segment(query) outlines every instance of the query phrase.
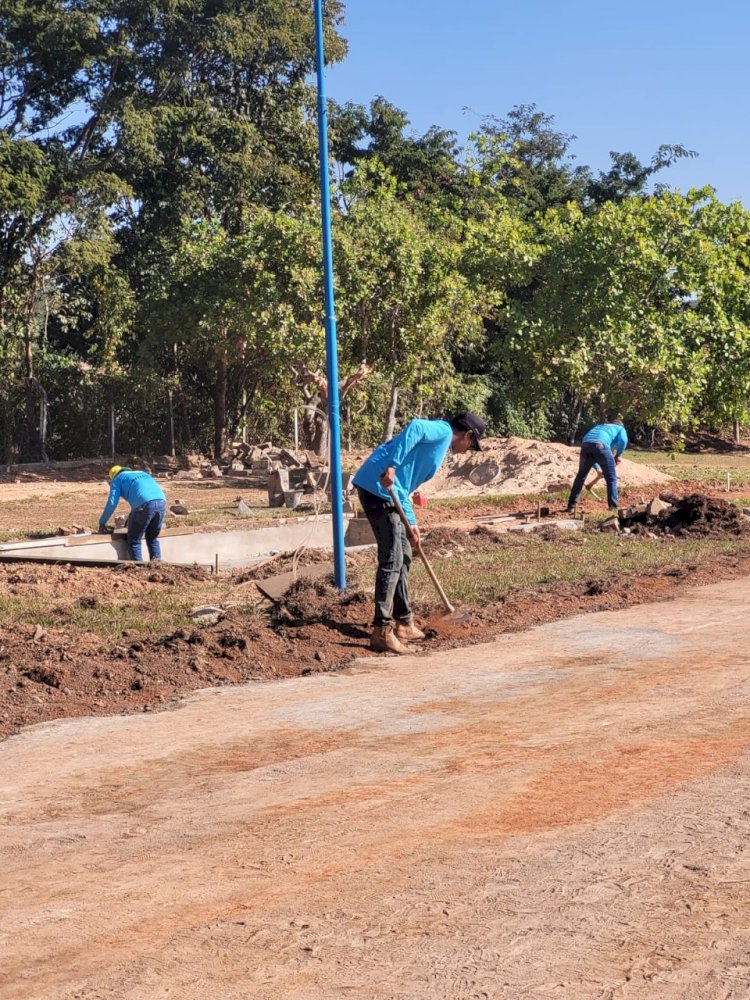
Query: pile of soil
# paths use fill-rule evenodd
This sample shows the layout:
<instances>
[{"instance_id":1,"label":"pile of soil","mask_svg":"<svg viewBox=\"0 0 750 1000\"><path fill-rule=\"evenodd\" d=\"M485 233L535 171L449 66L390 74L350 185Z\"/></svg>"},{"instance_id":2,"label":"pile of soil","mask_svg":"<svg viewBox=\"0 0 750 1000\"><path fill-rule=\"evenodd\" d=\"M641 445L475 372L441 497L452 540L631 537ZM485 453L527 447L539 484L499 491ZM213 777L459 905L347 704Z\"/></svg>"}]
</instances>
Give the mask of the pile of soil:
<instances>
[{"instance_id":1,"label":"pile of soil","mask_svg":"<svg viewBox=\"0 0 750 1000\"><path fill-rule=\"evenodd\" d=\"M576 447L515 437L488 439L483 442L483 451L448 458L434 479L427 484L425 491L433 498L489 494L528 494L565 491L569 489L578 470L580 450ZM653 468L623 459L618 467L618 477L623 486L640 486L670 482L671 477Z\"/></svg>"},{"instance_id":2,"label":"pile of soil","mask_svg":"<svg viewBox=\"0 0 750 1000\"><path fill-rule=\"evenodd\" d=\"M648 531L668 535L702 537L737 537L749 533L750 521L736 506L724 500L707 496L699 493L693 493L681 498L674 498L673 506L654 517L646 515L630 519L624 517L623 524L627 526L630 521L639 532Z\"/></svg>"},{"instance_id":3,"label":"pile of soil","mask_svg":"<svg viewBox=\"0 0 750 1000\"><path fill-rule=\"evenodd\" d=\"M333 580L313 580L301 578L292 585L276 607L274 618L276 624L302 625L344 623L351 617L350 612L353 608L360 612L363 606L371 602L369 596L361 591L349 589L343 594L334 586ZM349 579L350 585L356 582Z\"/></svg>"}]
</instances>

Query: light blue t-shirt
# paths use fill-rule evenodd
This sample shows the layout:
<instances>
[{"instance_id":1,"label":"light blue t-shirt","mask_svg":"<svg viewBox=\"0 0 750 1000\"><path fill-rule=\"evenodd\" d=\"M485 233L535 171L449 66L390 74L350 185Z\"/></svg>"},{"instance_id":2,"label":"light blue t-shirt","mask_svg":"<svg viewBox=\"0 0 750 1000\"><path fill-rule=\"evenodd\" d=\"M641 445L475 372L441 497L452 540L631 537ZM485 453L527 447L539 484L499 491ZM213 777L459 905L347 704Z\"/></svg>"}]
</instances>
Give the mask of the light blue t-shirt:
<instances>
[{"instance_id":1,"label":"light blue t-shirt","mask_svg":"<svg viewBox=\"0 0 750 1000\"><path fill-rule=\"evenodd\" d=\"M394 490L410 523L417 524L409 495L435 475L443 461L452 442L453 431L448 421L415 419L410 422L404 430L390 441L380 445L363 464L354 477L353 484L386 501L391 501L391 497L380 483L380 477L388 467L394 467L396 474Z\"/></svg>"},{"instance_id":2,"label":"light blue t-shirt","mask_svg":"<svg viewBox=\"0 0 750 1000\"><path fill-rule=\"evenodd\" d=\"M111 481L108 499L100 520L100 527L104 526L116 508L121 497L127 501L132 509L136 509L148 501L159 500L165 500L165 494L153 477L144 471L125 470L121 472Z\"/></svg>"},{"instance_id":3,"label":"light blue t-shirt","mask_svg":"<svg viewBox=\"0 0 750 1000\"><path fill-rule=\"evenodd\" d=\"M597 425L587 432L582 439L584 443L602 443L609 447L612 452L619 456L621 456L628 445L628 436L624 427L618 424L611 424L607 423ZM595 464L594 468L600 471L599 466Z\"/></svg>"}]
</instances>

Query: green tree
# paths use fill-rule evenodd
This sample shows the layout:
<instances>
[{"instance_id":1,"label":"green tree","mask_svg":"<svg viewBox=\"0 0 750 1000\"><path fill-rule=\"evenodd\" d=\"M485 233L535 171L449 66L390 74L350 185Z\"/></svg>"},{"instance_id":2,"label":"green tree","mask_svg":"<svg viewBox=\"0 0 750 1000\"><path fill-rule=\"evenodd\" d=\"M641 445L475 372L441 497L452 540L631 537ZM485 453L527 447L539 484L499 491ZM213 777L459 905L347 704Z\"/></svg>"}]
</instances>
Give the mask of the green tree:
<instances>
[{"instance_id":1,"label":"green tree","mask_svg":"<svg viewBox=\"0 0 750 1000\"><path fill-rule=\"evenodd\" d=\"M548 247L538 262L533 299L523 309L517 301L512 304L505 347L508 365L524 365L530 395L559 408L563 401L574 412L573 427L584 411L598 415L622 411L632 421L659 428L691 424L707 394L732 406L747 392L747 217L743 209L720 207L709 189L683 195L672 193L608 204L591 217L574 207L549 215L547 222ZM719 365L725 364L727 377L716 379ZM728 349L732 350L735 360L726 366Z\"/></svg>"},{"instance_id":2,"label":"green tree","mask_svg":"<svg viewBox=\"0 0 750 1000\"><path fill-rule=\"evenodd\" d=\"M577 136L556 130L554 116L542 112L532 103L513 107L504 118L485 116L479 130L473 137L474 148L469 165L478 172L485 186L499 191L527 217L573 202L592 210L605 203L644 193L648 184L656 174L672 165L677 159L698 155L681 145L661 145L648 164L644 164L632 153L610 152L611 168L595 175L589 166L576 164L572 149Z\"/></svg>"},{"instance_id":3,"label":"green tree","mask_svg":"<svg viewBox=\"0 0 750 1000\"><path fill-rule=\"evenodd\" d=\"M462 247L454 231L430 228L416 203L403 200L398 194L398 183L386 168L374 161L369 165L367 180L361 173L348 192L352 202L348 211L341 216L336 235L339 295L339 314L343 348L351 359L360 358L389 377L389 397L384 431L386 439L393 435L400 393L417 391L423 405L455 376L451 352L482 337L480 304L460 269Z\"/></svg>"},{"instance_id":4,"label":"green tree","mask_svg":"<svg viewBox=\"0 0 750 1000\"><path fill-rule=\"evenodd\" d=\"M231 235L218 223L201 223L187 227L179 246L172 253L158 282L153 281L141 311L151 333L143 346L148 358L157 360L164 374L172 374L185 392L192 384L200 395L209 394L213 408L213 452L218 459L225 453L227 440L237 432L251 406L288 405L293 391L293 370L302 360L319 356L323 344L320 320L319 232L314 212L302 218L260 208L251 224L242 235Z\"/></svg>"},{"instance_id":5,"label":"green tree","mask_svg":"<svg viewBox=\"0 0 750 1000\"><path fill-rule=\"evenodd\" d=\"M227 232L241 232L256 202L275 206L311 198L315 182L315 145L308 78L314 59L312 10L305 0L33 0L0 0L0 273L0 335L6 357L20 343L19 363L28 388L30 413L36 409L32 348L40 264L54 256L54 247L94 213L107 211L121 245L120 264L139 293L161 265L159 249L179 232L183 218L218 220ZM342 8L331 0L326 11L328 58L341 58L345 46L333 29Z\"/></svg>"},{"instance_id":6,"label":"green tree","mask_svg":"<svg viewBox=\"0 0 750 1000\"><path fill-rule=\"evenodd\" d=\"M420 201L446 196L461 186L460 153L455 133L433 126L423 135L409 134L409 116L381 96L374 99L368 108L351 103L341 106L333 105L331 116L332 150L342 169L343 176L351 178L360 167L372 184L378 175L365 169L372 163L386 167L389 177L396 180L398 195Z\"/></svg>"}]
</instances>

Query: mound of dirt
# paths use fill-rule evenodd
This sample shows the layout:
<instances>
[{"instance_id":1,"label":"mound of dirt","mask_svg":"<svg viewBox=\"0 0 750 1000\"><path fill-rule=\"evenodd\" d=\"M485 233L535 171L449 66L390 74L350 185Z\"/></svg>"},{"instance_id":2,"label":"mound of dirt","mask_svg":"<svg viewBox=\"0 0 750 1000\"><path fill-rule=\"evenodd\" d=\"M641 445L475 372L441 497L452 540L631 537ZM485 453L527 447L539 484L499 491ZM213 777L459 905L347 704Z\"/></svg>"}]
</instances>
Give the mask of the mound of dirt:
<instances>
[{"instance_id":1,"label":"mound of dirt","mask_svg":"<svg viewBox=\"0 0 750 1000\"><path fill-rule=\"evenodd\" d=\"M281 624L308 625L333 621L345 621L347 617L347 610L354 606L360 606L370 600L366 594L356 590L342 593L333 586L332 580L313 580L302 577L292 585L277 606L275 617L275 621Z\"/></svg>"},{"instance_id":2,"label":"mound of dirt","mask_svg":"<svg viewBox=\"0 0 750 1000\"><path fill-rule=\"evenodd\" d=\"M726 501L695 493L678 500L674 506L657 517L651 529L665 533L681 536L717 537L742 535L748 533L750 522L737 507Z\"/></svg>"},{"instance_id":3,"label":"mound of dirt","mask_svg":"<svg viewBox=\"0 0 750 1000\"><path fill-rule=\"evenodd\" d=\"M498 439L486 439L481 453L471 452L461 456L449 457L437 475L427 486L427 491L431 497L452 497L487 494L527 494L565 491L569 489L578 470L580 448L516 437ZM618 467L618 474L621 485L635 487L669 482L671 477L653 468L623 459Z\"/></svg>"},{"instance_id":4,"label":"mound of dirt","mask_svg":"<svg viewBox=\"0 0 750 1000\"><path fill-rule=\"evenodd\" d=\"M637 534L722 538L746 535L750 532L750 519L743 514L738 507L722 499L695 492L682 497L669 493L662 493L659 499L663 508L657 513L651 513L652 504L643 504L620 513L619 527ZM611 518L601 524L601 530L611 530L615 519Z\"/></svg>"}]
</instances>

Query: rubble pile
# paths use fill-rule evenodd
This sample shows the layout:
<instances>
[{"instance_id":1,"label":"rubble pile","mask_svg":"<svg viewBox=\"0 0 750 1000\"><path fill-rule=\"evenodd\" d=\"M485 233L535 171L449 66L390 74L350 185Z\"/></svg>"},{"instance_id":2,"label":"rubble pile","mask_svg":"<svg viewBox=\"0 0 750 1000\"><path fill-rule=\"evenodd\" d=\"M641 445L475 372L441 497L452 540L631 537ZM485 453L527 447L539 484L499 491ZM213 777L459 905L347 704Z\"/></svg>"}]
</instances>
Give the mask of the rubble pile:
<instances>
[{"instance_id":1,"label":"rubble pile","mask_svg":"<svg viewBox=\"0 0 750 1000\"><path fill-rule=\"evenodd\" d=\"M224 468L224 474L234 476L261 475L285 469L304 469L310 471L321 471L325 463L311 451L295 451L281 447L277 447L268 442L253 446L242 442L235 442L232 446L231 454Z\"/></svg>"},{"instance_id":2,"label":"rubble pile","mask_svg":"<svg viewBox=\"0 0 750 1000\"><path fill-rule=\"evenodd\" d=\"M297 451L275 446L269 442L256 445L234 442L226 460L221 463L213 463L200 456L192 456L191 468L175 472L171 478L176 481L193 481L209 479L244 478L261 479L267 487L269 507L296 507L301 501L303 496L328 489L328 473L324 462L312 451ZM344 474L344 494L351 492L351 476Z\"/></svg>"},{"instance_id":3,"label":"rubble pile","mask_svg":"<svg viewBox=\"0 0 750 1000\"><path fill-rule=\"evenodd\" d=\"M234 442L226 459L220 463L216 463L199 456L193 456L191 468L175 472L173 476L174 480L191 480L231 478L251 478L264 477L271 473L284 469L291 469L322 473L324 463L311 451L295 452L268 442L257 445L250 445L243 442Z\"/></svg>"},{"instance_id":4,"label":"rubble pile","mask_svg":"<svg viewBox=\"0 0 750 1000\"><path fill-rule=\"evenodd\" d=\"M268 442L257 445L250 445L243 442L234 442L227 458L218 464L198 455L190 456L189 461L190 468L177 471L172 475L175 480L219 479L224 477L241 478L262 477L272 472L282 469L291 469L322 472L325 463L310 451L294 451L281 447L277 447Z\"/></svg>"}]
</instances>

